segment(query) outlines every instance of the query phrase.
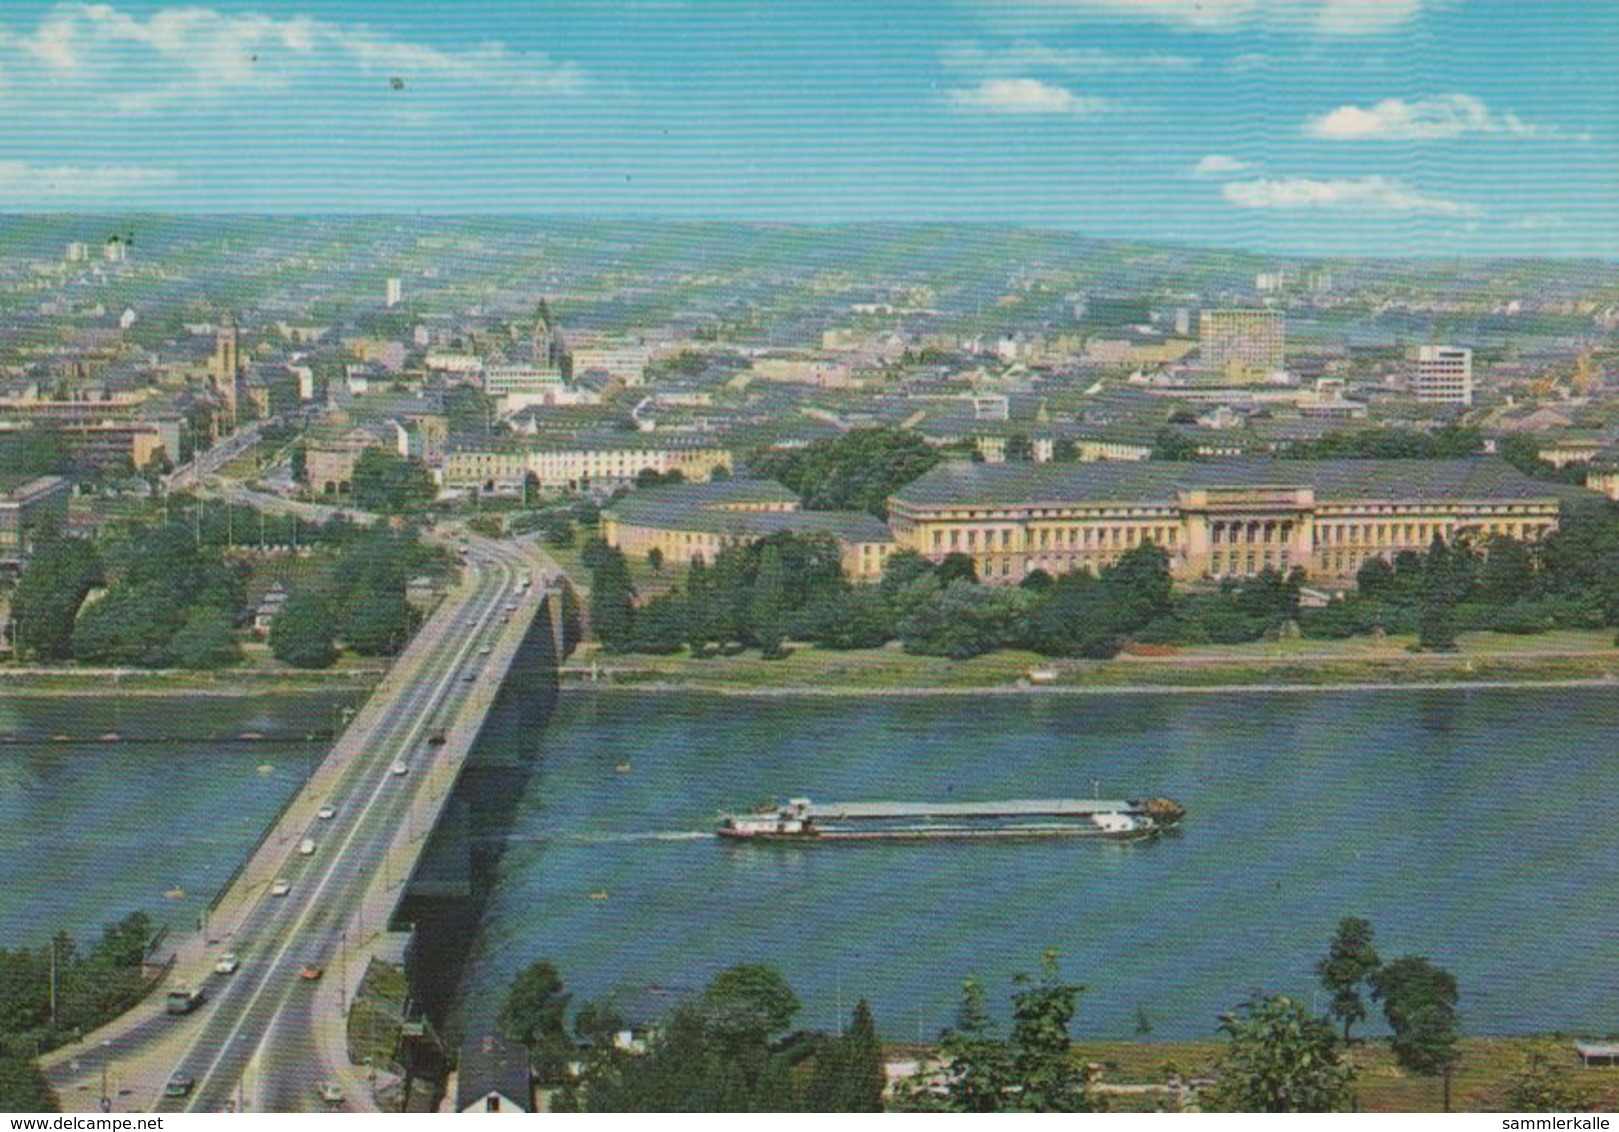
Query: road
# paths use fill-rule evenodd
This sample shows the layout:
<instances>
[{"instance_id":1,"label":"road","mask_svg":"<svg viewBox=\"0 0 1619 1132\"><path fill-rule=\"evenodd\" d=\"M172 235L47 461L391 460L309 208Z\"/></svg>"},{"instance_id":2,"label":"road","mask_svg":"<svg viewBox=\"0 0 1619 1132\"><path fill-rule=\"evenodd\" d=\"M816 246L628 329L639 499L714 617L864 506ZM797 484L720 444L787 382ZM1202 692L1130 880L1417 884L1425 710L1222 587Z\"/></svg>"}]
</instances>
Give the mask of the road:
<instances>
[{"instance_id":1,"label":"road","mask_svg":"<svg viewBox=\"0 0 1619 1132\"><path fill-rule=\"evenodd\" d=\"M466 578L430 616L319 769L248 863L202 934L182 945L176 973L202 985L208 998L192 1015L172 1017L150 1002L88 1039L51 1074L65 1100L97 1096L103 1065L129 1087L113 1104L165 1111L322 1110L317 1083L348 1071L348 1108L369 1108L369 1098L356 1095L354 1072L340 1056L344 999L398 899L443 798L453 787L471 727L454 728L444 746L435 742L465 704L481 705L505 672L484 670L509 655L541 599L541 587L521 583L544 572L549 561L534 546L468 537ZM203 975L227 949L241 957L236 973ZM162 1096L171 1076L194 1082L186 1096ZM276 880L288 882L284 896L271 891ZM298 852L304 838L314 842L312 854ZM322 804L336 811L328 819L317 816ZM318 967L320 978L301 977Z\"/></svg>"}]
</instances>

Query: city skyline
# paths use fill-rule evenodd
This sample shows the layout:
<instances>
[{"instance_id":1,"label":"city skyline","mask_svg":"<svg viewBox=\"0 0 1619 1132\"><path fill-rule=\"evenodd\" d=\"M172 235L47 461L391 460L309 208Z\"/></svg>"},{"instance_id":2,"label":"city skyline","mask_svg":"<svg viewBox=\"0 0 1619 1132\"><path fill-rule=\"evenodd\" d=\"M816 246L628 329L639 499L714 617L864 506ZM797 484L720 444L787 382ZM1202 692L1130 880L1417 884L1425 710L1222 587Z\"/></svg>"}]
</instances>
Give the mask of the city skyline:
<instances>
[{"instance_id":1,"label":"city skyline","mask_svg":"<svg viewBox=\"0 0 1619 1132\"><path fill-rule=\"evenodd\" d=\"M429 12L357 0L333 4L18 4L0 22L0 211L73 211L490 213L801 222L952 221L1071 229L1088 235L1246 248L1278 254L1619 256L1613 95L1598 81L1605 47L1619 43L1619 15L1560 0L1527 8L1490 0L1047 0L1043 2L801 6L729 3L559 4L536 11L440 6Z\"/></svg>"}]
</instances>

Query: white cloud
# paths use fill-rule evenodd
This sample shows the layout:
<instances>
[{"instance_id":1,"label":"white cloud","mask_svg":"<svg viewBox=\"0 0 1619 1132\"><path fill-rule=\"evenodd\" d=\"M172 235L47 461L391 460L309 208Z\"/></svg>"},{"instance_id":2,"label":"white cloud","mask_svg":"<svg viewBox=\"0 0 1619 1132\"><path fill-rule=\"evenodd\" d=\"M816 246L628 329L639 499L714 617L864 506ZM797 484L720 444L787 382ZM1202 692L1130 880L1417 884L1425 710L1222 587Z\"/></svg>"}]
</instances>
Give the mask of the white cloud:
<instances>
[{"instance_id":1,"label":"white cloud","mask_svg":"<svg viewBox=\"0 0 1619 1132\"><path fill-rule=\"evenodd\" d=\"M1389 98L1367 108L1347 104L1306 121L1303 132L1310 137L1342 141L1383 140L1442 140L1471 135L1492 135L1525 138L1552 138L1564 136L1554 128L1529 124L1510 111L1494 112L1476 97L1458 93L1413 100Z\"/></svg>"},{"instance_id":2,"label":"white cloud","mask_svg":"<svg viewBox=\"0 0 1619 1132\"><path fill-rule=\"evenodd\" d=\"M1230 203L1242 208L1280 210L1320 210L1372 214L1418 214L1463 216L1475 214L1477 208L1466 203L1422 194L1408 188L1398 181L1381 175L1371 175L1352 178L1321 180L1297 177L1228 182L1222 186L1222 195Z\"/></svg>"},{"instance_id":3,"label":"white cloud","mask_svg":"<svg viewBox=\"0 0 1619 1132\"><path fill-rule=\"evenodd\" d=\"M327 85L358 78L399 76L426 84L476 86L522 92L566 93L583 85L579 69L540 57L522 58L498 43L452 52L387 36L363 25L330 23L306 16L278 17L248 12L224 12L204 7L166 7L145 15L124 11L108 3L57 3L26 33L0 27L0 72L10 72L16 90L27 90L47 109L78 110L88 104L123 115L149 114L169 107L215 101L234 93L268 92L316 82Z\"/></svg>"},{"instance_id":4,"label":"white cloud","mask_svg":"<svg viewBox=\"0 0 1619 1132\"><path fill-rule=\"evenodd\" d=\"M1248 163L1234 157L1223 154L1211 154L1203 157L1193 167L1192 176L1202 179L1214 179L1241 173L1249 168Z\"/></svg>"},{"instance_id":5,"label":"white cloud","mask_svg":"<svg viewBox=\"0 0 1619 1132\"><path fill-rule=\"evenodd\" d=\"M1561 229L1567 227L1567 220L1559 214L1540 213L1525 215L1515 220L1510 224L1511 228L1521 231L1544 231Z\"/></svg>"},{"instance_id":6,"label":"white cloud","mask_svg":"<svg viewBox=\"0 0 1619 1132\"><path fill-rule=\"evenodd\" d=\"M987 80L974 87L951 91L948 96L951 105L960 110L984 113L1015 115L1089 115L1104 112L1112 107L1112 103L1104 98L1078 95L1066 88L1029 78Z\"/></svg>"},{"instance_id":7,"label":"white cloud","mask_svg":"<svg viewBox=\"0 0 1619 1132\"><path fill-rule=\"evenodd\" d=\"M83 166L44 166L16 160L0 160L0 200L13 204L104 198L135 189L172 183L178 177L173 170L127 165Z\"/></svg>"},{"instance_id":8,"label":"white cloud","mask_svg":"<svg viewBox=\"0 0 1619 1132\"><path fill-rule=\"evenodd\" d=\"M1461 0L1043 0L1049 6L1153 20L1210 31L1231 31L1258 23L1299 26L1331 35L1359 35L1390 31L1418 16L1424 9Z\"/></svg>"},{"instance_id":9,"label":"white cloud","mask_svg":"<svg viewBox=\"0 0 1619 1132\"><path fill-rule=\"evenodd\" d=\"M1082 75L1100 73L1178 71L1194 68L1198 61L1187 56L1162 53L1129 54L1094 48L1059 48L1031 42L1019 42L1005 47L991 48L978 44L963 44L946 49L940 58L948 69L977 74L992 74L1043 72L1068 75Z\"/></svg>"}]
</instances>

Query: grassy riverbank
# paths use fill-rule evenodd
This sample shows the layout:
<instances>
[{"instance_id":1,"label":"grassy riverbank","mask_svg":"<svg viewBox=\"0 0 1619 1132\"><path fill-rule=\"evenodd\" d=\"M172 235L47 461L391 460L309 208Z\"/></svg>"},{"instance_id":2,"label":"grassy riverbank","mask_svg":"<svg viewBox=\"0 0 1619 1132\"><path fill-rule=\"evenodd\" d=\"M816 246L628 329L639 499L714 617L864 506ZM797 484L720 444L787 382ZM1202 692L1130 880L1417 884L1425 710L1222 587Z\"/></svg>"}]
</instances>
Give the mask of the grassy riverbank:
<instances>
[{"instance_id":1,"label":"grassy riverbank","mask_svg":"<svg viewBox=\"0 0 1619 1132\"><path fill-rule=\"evenodd\" d=\"M1507 1086L1535 1053L1564 1073L1564 1082L1591 1098L1586 1111L1612 1111L1619 1102L1619 1070L1612 1067L1583 1068L1574 1052L1574 1040L1560 1036L1528 1036L1524 1038L1461 1038L1460 1063L1451 1079L1451 1110L1461 1114L1502 1111ZM1152 1113L1172 1106L1171 1093L1161 1085L1175 1075L1189 1080L1209 1079L1227 1044L1222 1041L1074 1041L1075 1060L1099 1066L1108 1108L1117 1113ZM1385 1040L1355 1042L1346 1057L1355 1069L1355 1107L1363 1113L1438 1113L1444 1105L1444 1084L1435 1077L1414 1077L1398 1067ZM932 1058L934 1049L900 1046L889 1051L890 1058Z\"/></svg>"},{"instance_id":2,"label":"grassy riverbank","mask_svg":"<svg viewBox=\"0 0 1619 1132\"><path fill-rule=\"evenodd\" d=\"M1532 1053L1544 1056L1549 1064L1565 1071L1565 1082L1584 1091L1591 1099L1590 1111L1611 1111L1619 1101L1619 1069L1607 1067L1581 1068L1571 1039L1554 1035L1508 1038L1463 1038L1459 1047L1461 1061L1451 1082L1451 1104L1453 1111L1502 1111L1504 1091L1514 1075L1522 1071ZM1103 1083L1127 1087L1160 1085L1173 1073L1192 1079L1209 1075L1226 1045L1219 1040L1165 1043L1143 1042L1075 1042L1074 1051L1079 1061L1101 1065ZM1354 1090L1360 1112L1412 1112L1441 1111L1443 1097L1441 1080L1411 1076L1397 1066L1386 1042L1377 1040L1354 1044L1347 1055L1358 1071ZM1167 1092L1123 1091L1108 1096L1114 1111L1153 1111L1166 1102Z\"/></svg>"},{"instance_id":3,"label":"grassy riverbank","mask_svg":"<svg viewBox=\"0 0 1619 1132\"><path fill-rule=\"evenodd\" d=\"M1285 640L1244 645L1190 647L1156 655L1121 655L1108 661L1052 660L1029 652L1006 651L962 661L908 655L897 646L842 652L797 645L783 660L765 661L755 652L698 659L685 652L669 656L605 654L591 645L579 651L563 671L566 681L584 686L695 690L759 695L791 692L921 694L1032 690L1093 691L1360 686L1427 686L1604 682L1619 680L1619 653L1611 633L1567 631L1524 637L1485 633L1464 635L1456 653L1410 652L1411 640L1397 637L1335 641Z\"/></svg>"},{"instance_id":4,"label":"grassy riverbank","mask_svg":"<svg viewBox=\"0 0 1619 1132\"><path fill-rule=\"evenodd\" d=\"M74 668L0 668L0 696L232 696L369 690L382 678L382 671L368 666L315 672L244 668L208 672Z\"/></svg>"}]
</instances>

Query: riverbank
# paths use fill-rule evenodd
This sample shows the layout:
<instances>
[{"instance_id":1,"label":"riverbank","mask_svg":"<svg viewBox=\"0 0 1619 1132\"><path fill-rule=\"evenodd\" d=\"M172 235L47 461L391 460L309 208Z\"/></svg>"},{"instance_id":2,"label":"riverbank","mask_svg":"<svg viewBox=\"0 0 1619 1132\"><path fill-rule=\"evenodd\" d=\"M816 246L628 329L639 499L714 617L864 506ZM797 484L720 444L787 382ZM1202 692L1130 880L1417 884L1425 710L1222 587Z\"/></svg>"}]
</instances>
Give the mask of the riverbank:
<instances>
[{"instance_id":1,"label":"riverbank","mask_svg":"<svg viewBox=\"0 0 1619 1132\"><path fill-rule=\"evenodd\" d=\"M1396 688L1580 687L1619 684L1619 653L1609 632L1559 632L1527 638L1488 634L1465 634L1456 653L1411 652L1405 640L1285 641L1122 654L1112 660L1050 659L1029 652L1005 651L961 661L908 655L896 646L842 653L795 645L784 659L766 661L754 652L698 658L684 652L670 656L605 654L593 646L584 647L561 672L567 687L648 691L696 691L745 696L820 695L923 695L1283 691Z\"/></svg>"},{"instance_id":2,"label":"riverbank","mask_svg":"<svg viewBox=\"0 0 1619 1132\"><path fill-rule=\"evenodd\" d=\"M325 692L365 692L375 686L385 675L385 669L368 666L316 671L243 667L214 671L25 667L0 667L0 696L189 696L224 697Z\"/></svg>"},{"instance_id":3,"label":"riverbank","mask_svg":"<svg viewBox=\"0 0 1619 1132\"><path fill-rule=\"evenodd\" d=\"M1519 1037L1463 1037L1459 1045L1460 1061L1451 1081L1452 1111L1505 1111L1505 1090L1534 1054L1545 1058L1548 1064L1564 1071L1564 1082L1585 1092L1591 1098L1590 1111L1611 1111L1619 1101L1619 1067L1582 1068L1574 1051L1573 1039L1556 1034ZM1209 1076L1226 1043L1212 1040L1156 1043L1147 1038L1139 1042L1074 1042L1075 1060L1100 1066L1110 1106L1115 1111L1154 1111L1169 1101L1169 1092L1151 1086L1160 1086L1173 1074L1189 1080ZM1354 1090L1359 1112L1410 1112L1441 1111L1444 1087L1439 1079L1415 1077L1397 1067L1386 1041L1376 1039L1352 1044L1346 1058L1358 1070Z\"/></svg>"}]
</instances>

